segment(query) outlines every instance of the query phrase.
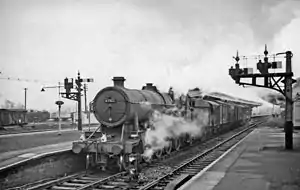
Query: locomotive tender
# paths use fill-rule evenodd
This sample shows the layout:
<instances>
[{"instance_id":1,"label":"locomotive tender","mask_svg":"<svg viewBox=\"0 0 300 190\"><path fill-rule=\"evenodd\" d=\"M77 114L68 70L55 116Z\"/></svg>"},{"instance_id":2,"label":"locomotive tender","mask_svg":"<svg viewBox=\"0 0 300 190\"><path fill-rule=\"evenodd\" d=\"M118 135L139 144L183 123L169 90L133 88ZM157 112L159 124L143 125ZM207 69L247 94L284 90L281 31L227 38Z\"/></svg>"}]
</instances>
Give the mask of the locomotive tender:
<instances>
[{"instance_id":1,"label":"locomotive tender","mask_svg":"<svg viewBox=\"0 0 300 190\"><path fill-rule=\"evenodd\" d=\"M94 131L85 131L81 140L73 142L72 152L86 154L86 167L100 165L104 169L108 166L117 165L120 170L127 170L133 167L137 172L142 161L149 161L149 158L142 155L150 145L145 140L145 134L147 130L155 130L155 126L152 126L150 119L154 110L175 115L174 112L167 112L170 110L177 110L177 117L183 117L187 121L195 121L205 126L203 134L199 137L189 134L182 134L179 136L168 138L169 145L154 152L154 156L159 158L162 154L166 154L170 153L174 150L179 150L182 145L186 144L190 144L196 139L204 140L211 136L231 129L246 122L251 116L251 108L261 104L243 100L239 100L218 94L202 95L199 90L195 89L190 91L186 96L181 96L179 100L174 100L172 93L161 93L152 83L148 83L141 90L124 88L124 83L125 79L122 77L113 77L114 86L107 87L99 91L92 102L94 115L101 125Z\"/></svg>"}]
</instances>

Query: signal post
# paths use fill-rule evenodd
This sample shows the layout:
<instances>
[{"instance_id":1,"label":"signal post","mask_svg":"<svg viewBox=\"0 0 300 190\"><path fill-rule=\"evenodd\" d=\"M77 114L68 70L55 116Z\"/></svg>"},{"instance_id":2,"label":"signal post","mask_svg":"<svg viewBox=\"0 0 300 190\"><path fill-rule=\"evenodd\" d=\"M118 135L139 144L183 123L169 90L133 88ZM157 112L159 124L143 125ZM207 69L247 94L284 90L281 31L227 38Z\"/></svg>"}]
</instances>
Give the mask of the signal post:
<instances>
[{"instance_id":1,"label":"signal post","mask_svg":"<svg viewBox=\"0 0 300 190\"><path fill-rule=\"evenodd\" d=\"M285 135L285 148L291 150L293 149L293 114L293 107L292 88L292 84L296 82L296 80L292 79L293 76L291 59L293 55L291 51L281 53L277 53L276 56L284 54L286 59L286 72L282 73L269 73L268 70L270 68L276 69L281 67L281 62L274 62L276 61L270 62L268 60L268 53L267 48L265 45L264 58L264 63L260 59L257 65L257 69L261 72L259 73L253 74L251 68L247 68L241 69L238 62L240 61L238 54L235 58L236 61L235 68L231 67L229 70L229 74L236 83L240 85L248 85L267 88L275 90L281 93L285 96L286 100L285 111L285 123L284 127ZM255 83L257 78L264 78L264 83L263 85ZM253 83L240 82L244 78L251 78ZM281 88L279 84L280 80L284 85L284 89Z\"/></svg>"},{"instance_id":2,"label":"signal post","mask_svg":"<svg viewBox=\"0 0 300 190\"><path fill-rule=\"evenodd\" d=\"M81 98L83 89L82 88L82 82L93 82L93 79L91 78L87 78L83 79L80 77L80 73L78 72L77 80L76 78L75 80L76 88L75 88L77 92L72 92L73 87L74 87L73 83L74 79L72 78L65 78L64 81L64 86L66 91L65 93L61 93L63 97L68 99L73 100L78 102L78 130L81 131L82 131L82 120L81 113L82 109L81 104Z\"/></svg>"}]
</instances>

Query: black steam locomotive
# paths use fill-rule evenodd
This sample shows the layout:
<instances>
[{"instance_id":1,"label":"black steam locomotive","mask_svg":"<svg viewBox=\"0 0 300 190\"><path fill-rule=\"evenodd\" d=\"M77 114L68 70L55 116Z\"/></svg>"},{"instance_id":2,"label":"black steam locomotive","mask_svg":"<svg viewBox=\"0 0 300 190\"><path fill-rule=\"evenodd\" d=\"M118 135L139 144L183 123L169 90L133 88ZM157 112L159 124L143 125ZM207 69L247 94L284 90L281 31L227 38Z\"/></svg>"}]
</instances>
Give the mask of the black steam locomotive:
<instances>
[{"instance_id":1,"label":"black steam locomotive","mask_svg":"<svg viewBox=\"0 0 300 190\"><path fill-rule=\"evenodd\" d=\"M92 103L94 115L101 125L94 131L85 131L80 141L73 142L73 152L77 154L81 153L86 154L86 167L101 166L104 170L108 166L117 165L121 171L132 168L138 171L141 162L149 162L153 156L159 158L164 154L168 154L179 149L184 145L193 143L196 139L204 140L213 134L221 133L222 131L229 130L247 121L251 116L251 111L252 107L261 105L254 102L234 99L222 94L217 94L203 95L198 89L190 90L186 95L182 96L178 99L174 99L174 95L171 90L167 93L162 93L152 83L147 83L141 90L124 88L124 83L125 79L122 77L113 77L114 86L103 88L95 97ZM182 118L187 122L197 123L202 126L201 135L185 133L175 136L168 137L168 144L161 148L155 150L152 156L144 156L145 151L151 147L151 143L147 142L145 138L147 131L155 130L155 126L152 126L151 118L153 118L153 113L158 112Z\"/></svg>"}]
</instances>

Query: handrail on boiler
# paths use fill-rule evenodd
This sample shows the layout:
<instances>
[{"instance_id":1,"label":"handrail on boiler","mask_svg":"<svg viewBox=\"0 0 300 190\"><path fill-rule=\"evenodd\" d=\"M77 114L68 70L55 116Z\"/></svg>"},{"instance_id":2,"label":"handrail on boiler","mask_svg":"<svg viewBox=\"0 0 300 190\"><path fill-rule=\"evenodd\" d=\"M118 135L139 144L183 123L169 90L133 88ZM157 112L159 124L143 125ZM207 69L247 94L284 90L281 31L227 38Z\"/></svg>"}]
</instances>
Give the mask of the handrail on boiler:
<instances>
[{"instance_id":1,"label":"handrail on boiler","mask_svg":"<svg viewBox=\"0 0 300 190\"><path fill-rule=\"evenodd\" d=\"M101 123L100 125L89 137L85 140L89 140L101 127Z\"/></svg>"}]
</instances>

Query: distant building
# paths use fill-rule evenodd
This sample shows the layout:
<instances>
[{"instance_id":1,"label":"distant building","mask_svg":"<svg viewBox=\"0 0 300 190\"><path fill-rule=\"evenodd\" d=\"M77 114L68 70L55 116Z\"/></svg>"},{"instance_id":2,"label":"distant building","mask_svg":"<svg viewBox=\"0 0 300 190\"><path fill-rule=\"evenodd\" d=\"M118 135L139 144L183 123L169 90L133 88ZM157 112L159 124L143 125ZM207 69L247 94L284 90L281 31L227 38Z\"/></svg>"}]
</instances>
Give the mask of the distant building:
<instances>
[{"instance_id":1,"label":"distant building","mask_svg":"<svg viewBox=\"0 0 300 190\"><path fill-rule=\"evenodd\" d=\"M28 122L43 122L47 121L50 117L50 113L47 111L39 111L31 110L28 112L27 113Z\"/></svg>"},{"instance_id":2,"label":"distant building","mask_svg":"<svg viewBox=\"0 0 300 190\"><path fill-rule=\"evenodd\" d=\"M62 121L71 120L71 113L61 113L61 115L60 116ZM54 112L50 114L50 119L54 120L58 120L58 112Z\"/></svg>"}]
</instances>

